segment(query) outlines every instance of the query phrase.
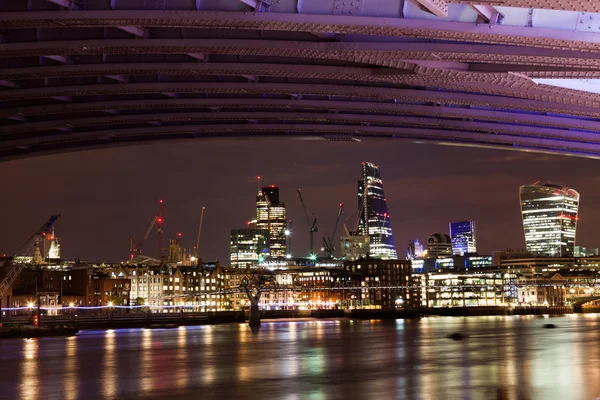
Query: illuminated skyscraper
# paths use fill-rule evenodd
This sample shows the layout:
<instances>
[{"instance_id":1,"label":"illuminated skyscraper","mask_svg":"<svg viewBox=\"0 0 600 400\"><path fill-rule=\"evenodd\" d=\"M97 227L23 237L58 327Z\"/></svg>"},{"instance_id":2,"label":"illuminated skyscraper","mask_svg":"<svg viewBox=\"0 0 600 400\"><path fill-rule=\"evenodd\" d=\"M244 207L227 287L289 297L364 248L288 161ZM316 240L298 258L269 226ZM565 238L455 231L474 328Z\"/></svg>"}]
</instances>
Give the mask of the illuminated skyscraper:
<instances>
[{"instance_id":1,"label":"illuminated skyscraper","mask_svg":"<svg viewBox=\"0 0 600 400\"><path fill-rule=\"evenodd\" d=\"M370 237L370 256L375 258L388 259L397 259L397 255L392 232L390 218L387 208L379 167L373 163L362 162L362 180L358 181L358 191L359 225L358 234Z\"/></svg>"},{"instance_id":2,"label":"illuminated skyscraper","mask_svg":"<svg viewBox=\"0 0 600 400\"><path fill-rule=\"evenodd\" d=\"M463 255L466 253L477 253L476 245L475 226L475 221L462 221L450 223L450 234L452 246L452 251L454 255Z\"/></svg>"},{"instance_id":3,"label":"illuminated skyscraper","mask_svg":"<svg viewBox=\"0 0 600 400\"><path fill-rule=\"evenodd\" d=\"M257 201L256 228L268 231L268 244L269 252L268 256L272 259L285 258L287 250L286 242L287 238L285 232L287 228L286 209L285 204L279 200L279 188L273 185L262 188L257 196Z\"/></svg>"},{"instance_id":4,"label":"illuminated skyscraper","mask_svg":"<svg viewBox=\"0 0 600 400\"><path fill-rule=\"evenodd\" d=\"M537 255L546 256L572 257L574 253L575 240L578 217L579 193L575 190L547 183L536 182L530 185L520 186L520 200L526 246L528 251Z\"/></svg>"}]
</instances>

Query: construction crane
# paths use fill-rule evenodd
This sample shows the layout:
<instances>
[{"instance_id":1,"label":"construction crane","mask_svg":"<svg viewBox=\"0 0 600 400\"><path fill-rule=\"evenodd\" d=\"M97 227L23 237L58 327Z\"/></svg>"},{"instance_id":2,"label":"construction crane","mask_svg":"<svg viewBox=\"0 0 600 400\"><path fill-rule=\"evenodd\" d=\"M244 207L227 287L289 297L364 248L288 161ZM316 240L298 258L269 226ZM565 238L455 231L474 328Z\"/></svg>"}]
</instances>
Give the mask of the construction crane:
<instances>
[{"instance_id":1,"label":"construction crane","mask_svg":"<svg viewBox=\"0 0 600 400\"><path fill-rule=\"evenodd\" d=\"M323 235L323 249L330 258L335 258L335 247L336 249L335 243L337 234L341 221L341 216L342 218L344 204L340 202L338 213L335 224L332 236Z\"/></svg>"},{"instance_id":2,"label":"construction crane","mask_svg":"<svg viewBox=\"0 0 600 400\"><path fill-rule=\"evenodd\" d=\"M300 201L302 205L309 229L309 254L312 259L316 257L314 250L314 233L318 231L317 222L317 218L313 215L313 220L311 224L311 218L309 217L309 213L303 199L302 194L299 188L297 191Z\"/></svg>"},{"instance_id":3,"label":"construction crane","mask_svg":"<svg viewBox=\"0 0 600 400\"><path fill-rule=\"evenodd\" d=\"M201 215L200 218L198 231L197 240L195 248L195 259L198 264L197 264L198 266L200 262L199 259L199 247L201 234L205 209L205 207L202 207Z\"/></svg>"},{"instance_id":4,"label":"construction crane","mask_svg":"<svg viewBox=\"0 0 600 400\"><path fill-rule=\"evenodd\" d=\"M2 303L1 299L14 282L24 268L26 264L17 260L17 256L28 256L34 253L42 237L48 234L54 224L61 215L57 214L50 217L48 221L37 230L13 255L13 264L11 268L0 284L0 306Z\"/></svg>"},{"instance_id":5,"label":"construction crane","mask_svg":"<svg viewBox=\"0 0 600 400\"><path fill-rule=\"evenodd\" d=\"M143 253L143 248L145 241L146 241L155 225L157 225L158 237L158 243L159 257L161 256L162 248L162 235L163 231L162 226L163 219L162 215L164 207L163 200L159 200L159 210L158 214L154 216L147 230L146 231L142 241L138 245L135 241L133 237L130 237L130 248L131 258L133 258L135 254L140 255Z\"/></svg>"}]
</instances>

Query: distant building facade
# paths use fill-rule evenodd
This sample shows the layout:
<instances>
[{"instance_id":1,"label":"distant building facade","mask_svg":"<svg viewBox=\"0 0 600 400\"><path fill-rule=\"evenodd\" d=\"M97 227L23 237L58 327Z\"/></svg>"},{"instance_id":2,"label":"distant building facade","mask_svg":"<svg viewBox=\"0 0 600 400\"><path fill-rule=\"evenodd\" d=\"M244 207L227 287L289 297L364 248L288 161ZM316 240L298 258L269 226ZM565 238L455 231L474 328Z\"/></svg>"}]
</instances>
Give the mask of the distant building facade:
<instances>
[{"instance_id":1,"label":"distant building facade","mask_svg":"<svg viewBox=\"0 0 600 400\"><path fill-rule=\"evenodd\" d=\"M254 267L268 255L269 249L267 244L269 234L268 230L252 228L244 229L232 229L230 236L230 266L236 268L249 268Z\"/></svg>"},{"instance_id":2,"label":"distant building facade","mask_svg":"<svg viewBox=\"0 0 600 400\"><path fill-rule=\"evenodd\" d=\"M385 196L379 166L369 162L362 162L362 179L358 181L358 197L359 219L358 235L368 236L370 241L369 248L370 256L374 258L387 259L397 259L397 255Z\"/></svg>"},{"instance_id":3,"label":"distant building facade","mask_svg":"<svg viewBox=\"0 0 600 400\"><path fill-rule=\"evenodd\" d=\"M572 257L574 253L576 232L578 217L579 193L572 189L547 183L537 183L520 186L520 201L525 240L527 251L539 256L560 257Z\"/></svg>"},{"instance_id":4,"label":"distant building facade","mask_svg":"<svg viewBox=\"0 0 600 400\"><path fill-rule=\"evenodd\" d=\"M574 249L574 256L577 257L591 257L598 256L599 254L599 249L597 248L588 248L579 246L575 246Z\"/></svg>"},{"instance_id":5,"label":"distant building facade","mask_svg":"<svg viewBox=\"0 0 600 400\"><path fill-rule=\"evenodd\" d=\"M452 255L452 243L450 238L448 234L442 233L433 233L428 239L427 245L427 249L426 258L434 258L450 256Z\"/></svg>"},{"instance_id":6,"label":"distant building facade","mask_svg":"<svg viewBox=\"0 0 600 400\"><path fill-rule=\"evenodd\" d=\"M369 236L349 235L341 237L341 249L342 259L350 261L354 261L361 258L365 258L369 255L370 249L370 240Z\"/></svg>"},{"instance_id":7,"label":"distant building facade","mask_svg":"<svg viewBox=\"0 0 600 400\"><path fill-rule=\"evenodd\" d=\"M423 245L421 245L418 239L414 241L409 241L409 244L407 248L406 254L406 258L409 260L419 259L423 256L424 250Z\"/></svg>"},{"instance_id":8,"label":"distant building facade","mask_svg":"<svg viewBox=\"0 0 600 400\"><path fill-rule=\"evenodd\" d=\"M475 221L460 221L449 223L452 248L453 255L463 255L467 253L477 253L476 240Z\"/></svg>"}]
</instances>

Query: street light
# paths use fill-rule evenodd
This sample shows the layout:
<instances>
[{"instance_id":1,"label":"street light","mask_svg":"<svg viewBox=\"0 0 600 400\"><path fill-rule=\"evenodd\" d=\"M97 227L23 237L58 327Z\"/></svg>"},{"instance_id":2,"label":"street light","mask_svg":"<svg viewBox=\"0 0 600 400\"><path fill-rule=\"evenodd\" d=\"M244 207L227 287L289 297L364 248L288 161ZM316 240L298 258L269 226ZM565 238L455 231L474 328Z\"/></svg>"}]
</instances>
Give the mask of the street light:
<instances>
[{"instance_id":1,"label":"street light","mask_svg":"<svg viewBox=\"0 0 600 400\"><path fill-rule=\"evenodd\" d=\"M72 308L76 305L72 302L70 302L69 307Z\"/></svg>"},{"instance_id":2,"label":"street light","mask_svg":"<svg viewBox=\"0 0 600 400\"><path fill-rule=\"evenodd\" d=\"M108 304L108 307L112 307L113 306L113 302L111 300Z\"/></svg>"},{"instance_id":3,"label":"street light","mask_svg":"<svg viewBox=\"0 0 600 400\"><path fill-rule=\"evenodd\" d=\"M28 302L28 306L31 310L34 306L34 303L32 302Z\"/></svg>"}]
</instances>

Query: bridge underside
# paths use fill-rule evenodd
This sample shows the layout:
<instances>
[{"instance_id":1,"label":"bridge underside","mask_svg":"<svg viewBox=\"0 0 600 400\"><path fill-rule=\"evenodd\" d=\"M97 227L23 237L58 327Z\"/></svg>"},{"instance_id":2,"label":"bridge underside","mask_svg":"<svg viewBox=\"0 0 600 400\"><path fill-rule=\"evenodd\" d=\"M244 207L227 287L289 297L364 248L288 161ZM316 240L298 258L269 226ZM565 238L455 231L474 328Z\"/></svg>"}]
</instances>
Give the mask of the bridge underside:
<instances>
[{"instance_id":1,"label":"bridge underside","mask_svg":"<svg viewBox=\"0 0 600 400\"><path fill-rule=\"evenodd\" d=\"M470 1L462 0L88 0L13 0L0 2L0 161L40 154L164 139L242 137L316 137L334 141L359 141L370 138L388 138L600 157L600 45L600 5L597 1L527 0Z\"/></svg>"}]
</instances>

